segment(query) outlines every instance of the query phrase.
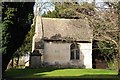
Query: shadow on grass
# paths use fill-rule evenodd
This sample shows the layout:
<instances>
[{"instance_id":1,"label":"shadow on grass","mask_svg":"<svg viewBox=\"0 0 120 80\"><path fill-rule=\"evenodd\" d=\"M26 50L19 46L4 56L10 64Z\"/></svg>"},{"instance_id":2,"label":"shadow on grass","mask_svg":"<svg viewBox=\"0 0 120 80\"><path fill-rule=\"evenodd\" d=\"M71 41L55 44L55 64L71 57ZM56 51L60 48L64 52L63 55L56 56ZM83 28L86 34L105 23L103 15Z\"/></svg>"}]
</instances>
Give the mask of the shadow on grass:
<instances>
[{"instance_id":1,"label":"shadow on grass","mask_svg":"<svg viewBox=\"0 0 120 80\"><path fill-rule=\"evenodd\" d=\"M78 79L83 80L120 80L120 76L117 76L117 74L115 75L116 74L111 75L113 74L104 74L106 75L102 74L94 74L96 75L92 74L85 74L78 76L80 75L76 76L54 76L56 77L52 76L45 76L47 75L43 73L46 72L51 72L55 70L59 70L62 68L58 69L60 68L41 68L39 69L13 69L7 70L4 76L4 79L9 80L22 80L20 79L27 80L33 80L48 79L55 79L56 80L56 78L61 80L62 79L73 79L71 80L75 79L74 80ZM39 75L34 75L37 74Z\"/></svg>"},{"instance_id":2,"label":"shadow on grass","mask_svg":"<svg viewBox=\"0 0 120 80\"><path fill-rule=\"evenodd\" d=\"M42 78L44 77L39 78L41 77L37 78L36 77L34 78L35 77L29 78L22 78L24 77L20 78L5 78L5 80L45 80L43 79L47 80L51 80L49 79L56 80L67 80L65 79L72 80L120 80L120 76L114 75L108 75L110 76L106 75L101 75L103 76L99 75L82 75L84 76L80 76L74 77L76 76L67 77L69 76L59 77L46 77ZM44 74L43 73L43 75L44 75ZM41 76L42 76L42 75L41 74Z\"/></svg>"},{"instance_id":3,"label":"shadow on grass","mask_svg":"<svg viewBox=\"0 0 120 80\"><path fill-rule=\"evenodd\" d=\"M84 78L98 78L105 79L103 78L108 79L116 79L114 80L119 79L120 80L120 76L116 75L83 75L79 77Z\"/></svg>"},{"instance_id":4,"label":"shadow on grass","mask_svg":"<svg viewBox=\"0 0 120 80\"><path fill-rule=\"evenodd\" d=\"M3 78L16 78L23 77L32 76L37 73L49 72L60 69L58 68L46 68L48 69L44 68L37 69L33 69L27 68L29 69L25 68L27 69L10 69L6 71L3 75ZM41 74L38 76L43 76L45 74Z\"/></svg>"}]
</instances>

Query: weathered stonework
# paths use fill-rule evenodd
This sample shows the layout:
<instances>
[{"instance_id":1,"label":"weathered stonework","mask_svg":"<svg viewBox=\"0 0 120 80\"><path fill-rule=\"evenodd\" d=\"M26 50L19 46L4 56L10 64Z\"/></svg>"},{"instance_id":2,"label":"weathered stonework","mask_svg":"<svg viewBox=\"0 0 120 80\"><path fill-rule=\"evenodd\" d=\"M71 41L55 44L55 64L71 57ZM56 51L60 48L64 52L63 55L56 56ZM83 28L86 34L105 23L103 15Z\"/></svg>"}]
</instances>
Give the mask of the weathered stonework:
<instances>
[{"instance_id":1,"label":"weathered stonework","mask_svg":"<svg viewBox=\"0 0 120 80\"><path fill-rule=\"evenodd\" d=\"M46 18L42 18L42 20L40 16L37 16L36 19L35 36L34 34L33 40L32 51L37 50L35 49L39 50L42 55L43 56L32 57L30 61L31 61L31 66L36 67L41 67L39 66L46 67L51 67L49 66L56 67L66 67L83 68L92 68L92 30L88 24L89 23L85 20L77 19L64 19ZM80 51L79 60L71 60L70 57L70 46L72 43L73 42L77 42Z\"/></svg>"},{"instance_id":2,"label":"weathered stonework","mask_svg":"<svg viewBox=\"0 0 120 80\"><path fill-rule=\"evenodd\" d=\"M31 52L30 59L30 68L37 68L41 67L41 63L42 65L41 60L41 56L42 56L39 51L40 50L34 50L32 54Z\"/></svg>"},{"instance_id":3,"label":"weathered stonework","mask_svg":"<svg viewBox=\"0 0 120 80\"><path fill-rule=\"evenodd\" d=\"M84 67L83 66L86 68L92 68L92 46L91 48L92 44L93 43L78 43L80 47L79 46L80 50L80 60L75 60L77 61L71 60L70 59L70 47L71 43L57 43L49 42L45 42L44 48L43 61L48 63L50 65L55 65L55 63L57 63L61 65L68 65L68 64L72 66L75 66L82 67L80 66ZM87 46L87 50L86 48Z\"/></svg>"}]
</instances>

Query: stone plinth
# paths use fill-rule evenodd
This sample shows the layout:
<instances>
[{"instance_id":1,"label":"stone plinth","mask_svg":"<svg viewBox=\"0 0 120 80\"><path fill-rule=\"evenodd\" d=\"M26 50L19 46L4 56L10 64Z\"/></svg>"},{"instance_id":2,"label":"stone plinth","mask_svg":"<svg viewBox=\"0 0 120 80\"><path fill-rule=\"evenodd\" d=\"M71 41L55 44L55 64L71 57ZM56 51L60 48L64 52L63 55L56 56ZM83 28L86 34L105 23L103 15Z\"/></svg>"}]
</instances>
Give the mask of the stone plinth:
<instances>
[{"instance_id":1,"label":"stone plinth","mask_svg":"<svg viewBox=\"0 0 120 80\"><path fill-rule=\"evenodd\" d=\"M34 50L33 53L30 54L30 68L37 68L41 67L41 56L42 56L40 52L39 54L39 50Z\"/></svg>"}]
</instances>

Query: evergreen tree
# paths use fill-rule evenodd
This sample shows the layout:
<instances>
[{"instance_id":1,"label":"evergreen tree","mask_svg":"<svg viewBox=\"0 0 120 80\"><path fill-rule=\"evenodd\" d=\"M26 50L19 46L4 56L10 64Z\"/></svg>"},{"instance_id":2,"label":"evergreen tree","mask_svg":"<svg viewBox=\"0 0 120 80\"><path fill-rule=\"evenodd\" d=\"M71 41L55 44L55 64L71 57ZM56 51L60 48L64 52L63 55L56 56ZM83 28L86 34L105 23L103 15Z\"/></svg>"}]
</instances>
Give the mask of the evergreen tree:
<instances>
[{"instance_id":1,"label":"evergreen tree","mask_svg":"<svg viewBox=\"0 0 120 80\"><path fill-rule=\"evenodd\" d=\"M31 26L33 15L33 10L34 2L10 2L12 3L8 2L3 2L2 5L2 22L3 20L1 29L2 31L2 50L1 48L2 54L2 63L3 73L6 70L7 66L13 55L17 50L23 43L26 35L31 28Z\"/></svg>"}]
</instances>

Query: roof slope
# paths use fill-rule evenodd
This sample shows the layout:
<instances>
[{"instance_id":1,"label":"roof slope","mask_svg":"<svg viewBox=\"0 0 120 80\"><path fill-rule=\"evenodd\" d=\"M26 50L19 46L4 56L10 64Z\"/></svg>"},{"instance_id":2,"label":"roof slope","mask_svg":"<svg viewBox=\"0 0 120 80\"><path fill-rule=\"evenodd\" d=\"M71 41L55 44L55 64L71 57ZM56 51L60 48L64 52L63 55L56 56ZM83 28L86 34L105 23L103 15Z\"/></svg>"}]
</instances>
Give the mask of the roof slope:
<instances>
[{"instance_id":1,"label":"roof slope","mask_svg":"<svg viewBox=\"0 0 120 80\"><path fill-rule=\"evenodd\" d=\"M73 39L77 41L91 41L92 37L92 29L90 27L88 22L86 21L88 20L78 19L66 19L50 18L42 18L44 33L44 37L46 37L48 39L55 40L68 38Z\"/></svg>"}]
</instances>

